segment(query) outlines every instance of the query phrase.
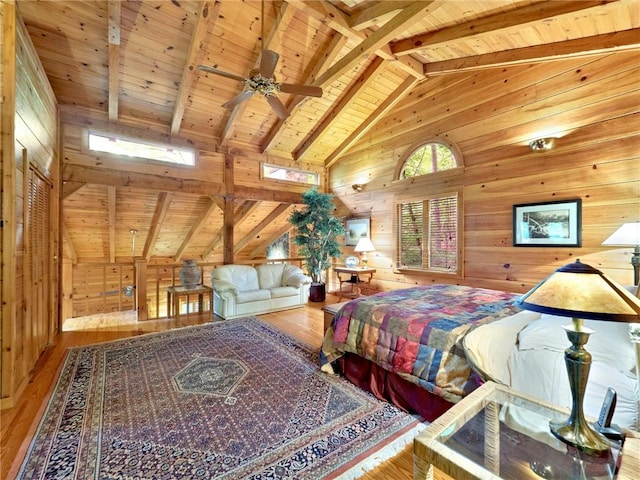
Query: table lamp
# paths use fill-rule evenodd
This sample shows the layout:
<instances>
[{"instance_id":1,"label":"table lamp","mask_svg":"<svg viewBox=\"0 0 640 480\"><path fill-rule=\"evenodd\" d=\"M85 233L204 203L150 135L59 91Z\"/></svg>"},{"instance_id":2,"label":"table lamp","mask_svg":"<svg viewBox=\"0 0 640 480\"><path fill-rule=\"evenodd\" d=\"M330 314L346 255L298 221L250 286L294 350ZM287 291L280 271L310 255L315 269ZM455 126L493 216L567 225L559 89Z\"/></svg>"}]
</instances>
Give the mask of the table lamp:
<instances>
[{"instance_id":1,"label":"table lamp","mask_svg":"<svg viewBox=\"0 0 640 480\"><path fill-rule=\"evenodd\" d=\"M363 269L368 267L367 252L371 252L375 251L375 248L369 237L361 237L358 241L355 247L354 252L362 253L361 264Z\"/></svg>"},{"instance_id":2,"label":"table lamp","mask_svg":"<svg viewBox=\"0 0 640 480\"><path fill-rule=\"evenodd\" d=\"M631 260L634 270L634 285L639 285L640 257L640 222L633 222L629 223L625 223L621 226L610 236L601 245L616 246L634 246L634 251Z\"/></svg>"},{"instance_id":3,"label":"table lamp","mask_svg":"<svg viewBox=\"0 0 640 480\"><path fill-rule=\"evenodd\" d=\"M584 347L593 331L583 326L583 319L635 323L640 321L640 300L629 293L626 289L607 277L599 270L577 261L561 267L516 301L516 305L524 309L552 315L572 317L572 324L563 327L571 344L565 351L565 362L568 374L572 398L572 406L570 416L566 421L550 422L550 430L558 439L590 455L601 455L610 450L610 443L585 420L583 409L583 400L591 364L591 355Z\"/></svg>"}]
</instances>

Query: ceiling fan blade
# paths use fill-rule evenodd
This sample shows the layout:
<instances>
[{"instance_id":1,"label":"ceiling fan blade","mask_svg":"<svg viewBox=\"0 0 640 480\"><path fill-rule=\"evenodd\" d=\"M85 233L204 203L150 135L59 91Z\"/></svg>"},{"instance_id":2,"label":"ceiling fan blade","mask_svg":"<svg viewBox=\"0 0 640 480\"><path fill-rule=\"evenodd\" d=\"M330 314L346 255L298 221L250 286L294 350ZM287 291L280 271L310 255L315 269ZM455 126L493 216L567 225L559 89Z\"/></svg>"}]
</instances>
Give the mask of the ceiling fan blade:
<instances>
[{"instance_id":1,"label":"ceiling fan blade","mask_svg":"<svg viewBox=\"0 0 640 480\"><path fill-rule=\"evenodd\" d=\"M242 82L244 82L245 78L240 76L211 67L203 65L199 65L198 68L200 70L218 75L222 76Z\"/></svg>"},{"instance_id":2,"label":"ceiling fan blade","mask_svg":"<svg viewBox=\"0 0 640 480\"><path fill-rule=\"evenodd\" d=\"M282 103L276 96L268 96L265 97L267 101L273 109L280 119L284 120L289 116L289 112Z\"/></svg>"},{"instance_id":3,"label":"ceiling fan blade","mask_svg":"<svg viewBox=\"0 0 640 480\"><path fill-rule=\"evenodd\" d=\"M308 85L304 85L288 84L284 83L280 85L280 90L285 93L316 97L320 97L324 94L322 88L314 86Z\"/></svg>"},{"instance_id":4,"label":"ceiling fan blade","mask_svg":"<svg viewBox=\"0 0 640 480\"><path fill-rule=\"evenodd\" d=\"M261 75L266 78L272 78L279 58L279 54L273 51L269 50L263 50L261 56L260 62L260 66L259 70Z\"/></svg>"},{"instance_id":5,"label":"ceiling fan blade","mask_svg":"<svg viewBox=\"0 0 640 480\"><path fill-rule=\"evenodd\" d=\"M223 107L228 108L232 108L244 101L252 97L255 92L250 90L246 90L241 93L237 95L222 105Z\"/></svg>"}]
</instances>

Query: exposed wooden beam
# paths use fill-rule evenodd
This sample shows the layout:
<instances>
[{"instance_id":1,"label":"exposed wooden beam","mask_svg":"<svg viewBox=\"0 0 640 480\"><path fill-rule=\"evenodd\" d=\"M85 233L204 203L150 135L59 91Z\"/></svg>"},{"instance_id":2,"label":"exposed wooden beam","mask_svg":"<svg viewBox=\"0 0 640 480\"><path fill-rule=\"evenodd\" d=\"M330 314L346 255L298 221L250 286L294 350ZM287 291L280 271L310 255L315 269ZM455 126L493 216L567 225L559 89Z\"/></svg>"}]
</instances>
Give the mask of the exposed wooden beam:
<instances>
[{"instance_id":1,"label":"exposed wooden beam","mask_svg":"<svg viewBox=\"0 0 640 480\"><path fill-rule=\"evenodd\" d=\"M206 50L212 34L216 21L218 17L221 4L219 1L202 1L200 8L200 13L191 39L191 43L187 55L186 65L182 75L174 110L170 131L172 136L179 132L188 99L196 84L199 77L199 73L197 66L201 64L206 55Z\"/></svg>"},{"instance_id":2,"label":"exposed wooden beam","mask_svg":"<svg viewBox=\"0 0 640 480\"><path fill-rule=\"evenodd\" d=\"M250 256L251 258L255 258L262 254L263 256L267 248L267 247L284 235L284 234L293 229L293 226L290 224L286 224L277 231L271 235L267 238L263 240L263 242L251 251Z\"/></svg>"},{"instance_id":3,"label":"exposed wooden beam","mask_svg":"<svg viewBox=\"0 0 640 480\"><path fill-rule=\"evenodd\" d=\"M173 198L173 193L161 192L158 196L156 206L151 223L150 231L146 239L143 254L143 256L148 263L149 260L159 233L162 227L172 200Z\"/></svg>"},{"instance_id":4,"label":"exposed wooden beam","mask_svg":"<svg viewBox=\"0 0 640 480\"><path fill-rule=\"evenodd\" d=\"M370 86L385 67L385 63L382 58L376 56L374 60L360 76L354 84L352 84L347 92L325 115L316 125L313 131L296 149L293 153L294 160L300 160L308 150L331 126L340 116L343 112L353 104L357 98L357 95Z\"/></svg>"},{"instance_id":5,"label":"exposed wooden beam","mask_svg":"<svg viewBox=\"0 0 640 480\"><path fill-rule=\"evenodd\" d=\"M214 198L210 197L205 207L201 212L198 218L192 226L189 232L185 237L173 258L177 262L181 260L184 251L193 237L203 226L210 216L219 206Z\"/></svg>"},{"instance_id":6,"label":"exposed wooden beam","mask_svg":"<svg viewBox=\"0 0 640 480\"><path fill-rule=\"evenodd\" d=\"M64 182L62 186L62 191L61 195L63 200L67 198L77 191L85 185L85 183L81 182Z\"/></svg>"},{"instance_id":7,"label":"exposed wooden beam","mask_svg":"<svg viewBox=\"0 0 640 480\"><path fill-rule=\"evenodd\" d=\"M413 1L403 1L395 0L393 1L379 2L360 12L351 16L348 21L349 27L356 31L360 31L371 27L385 23L390 18L398 11L409 5Z\"/></svg>"},{"instance_id":8,"label":"exposed wooden beam","mask_svg":"<svg viewBox=\"0 0 640 480\"><path fill-rule=\"evenodd\" d=\"M527 63L539 63L625 51L640 49L640 29L633 29L623 31L543 45L509 50L482 55L461 58L452 60L430 63L425 65L425 75L430 76L473 71Z\"/></svg>"},{"instance_id":9,"label":"exposed wooden beam","mask_svg":"<svg viewBox=\"0 0 640 480\"><path fill-rule=\"evenodd\" d=\"M332 64L335 60L346 43L348 39L340 34L335 34L332 39L329 45L322 56L318 61L307 78L304 81L305 84L312 84L318 74ZM262 143L261 150L264 153L270 149L276 144L279 136L285 129L288 125L293 113L306 97L296 96L292 102L287 108L290 115L287 119L279 119L272 127Z\"/></svg>"},{"instance_id":10,"label":"exposed wooden beam","mask_svg":"<svg viewBox=\"0 0 640 480\"><path fill-rule=\"evenodd\" d=\"M120 67L120 33L121 11L121 0L108 0L108 43L109 64L108 73L108 114L110 122L116 122L118 119L118 111Z\"/></svg>"},{"instance_id":11,"label":"exposed wooden beam","mask_svg":"<svg viewBox=\"0 0 640 480\"><path fill-rule=\"evenodd\" d=\"M268 215L251 230L243 239L236 243L234 250L234 254L238 253L255 237L266 227L277 220L282 215L289 210L291 206L288 204L280 204Z\"/></svg>"},{"instance_id":12,"label":"exposed wooden beam","mask_svg":"<svg viewBox=\"0 0 640 480\"><path fill-rule=\"evenodd\" d=\"M66 253L68 258L71 260L72 264L76 265L78 261L77 254L72 240L69 234L69 231L64 222L62 228L64 242L63 243L64 249Z\"/></svg>"},{"instance_id":13,"label":"exposed wooden beam","mask_svg":"<svg viewBox=\"0 0 640 480\"><path fill-rule=\"evenodd\" d=\"M231 199L225 199L224 210L225 220L228 219L228 223L233 233L233 228L239 224L244 220L259 206L259 202L246 201L241 204L238 208L234 208L236 203ZM224 241L225 233L223 228L203 253L201 258L205 259ZM231 245L231 258L233 258L233 245Z\"/></svg>"},{"instance_id":14,"label":"exposed wooden beam","mask_svg":"<svg viewBox=\"0 0 640 480\"><path fill-rule=\"evenodd\" d=\"M289 3L283 2L277 15L275 20L268 33L263 40L263 45L265 49L272 49L277 37L277 33L288 25L293 17L293 9L289 7ZM242 117L247 107L248 102L244 101L233 108L220 135L221 145L226 145L233 136L234 129L238 122ZM253 67L258 69L261 59L261 55L259 55Z\"/></svg>"},{"instance_id":15,"label":"exposed wooden beam","mask_svg":"<svg viewBox=\"0 0 640 480\"><path fill-rule=\"evenodd\" d=\"M558 1L537 3L519 8L510 12L502 12L479 19L446 28L433 32L425 33L391 43L390 47L393 54L400 56L417 52L426 47L431 47L453 41L516 27L542 20L587 9L596 6L600 6L604 3L598 0L592 1L582 1L578 2L572 0L568 1Z\"/></svg>"},{"instance_id":16,"label":"exposed wooden beam","mask_svg":"<svg viewBox=\"0 0 640 480\"><path fill-rule=\"evenodd\" d=\"M116 237L116 187L112 186L108 186L107 189L108 219L109 253L109 261L111 264L115 263Z\"/></svg>"},{"instance_id":17,"label":"exposed wooden beam","mask_svg":"<svg viewBox=\"0 0 640 480\"><path fill-rule=\"evenodd\" d=\"M223 227L222 231L223 245L223 262L226 264L233 264L234 225L235 224L233 216L234 204L234 198L233 198L235 186L234 167L234 158L226 151L224 162L224 172L225 190L223 216Z\"/></svg>"},{"instance_id":18,"label":"exposed wooden beam","mask_svg":"<svg viewBox=\"0 0 640 480\"><path fill-rule=\"evenodd\" d=\"M393 93L375 110L373 114L369 116L366 122L362 124L346 139L342 143L337 149L333 151L325 161L325 165L327 168L334 164L340 156L344 154L351 146L369 130L407 94L408 94L418 81L418 80L412 77L408 77L399 87L395 89Z\"/></svg>"}]
</instances>

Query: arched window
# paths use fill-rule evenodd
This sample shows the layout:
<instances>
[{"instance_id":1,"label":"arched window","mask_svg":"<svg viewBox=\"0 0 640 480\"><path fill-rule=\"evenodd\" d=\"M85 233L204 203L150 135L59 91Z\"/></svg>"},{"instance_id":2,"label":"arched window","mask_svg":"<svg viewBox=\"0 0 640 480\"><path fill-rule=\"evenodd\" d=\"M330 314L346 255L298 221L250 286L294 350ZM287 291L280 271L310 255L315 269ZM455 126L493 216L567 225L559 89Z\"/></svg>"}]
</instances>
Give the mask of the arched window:
<instances>
[{"instance_id":1,"label":"arched window","mask_svg":"<svg viewBox=\"0 0 640 480\"><path fill-rule=\"evenodd\" d=\"M462 189L454 189L430 192L426 189L419 188L422 194L396 202L395 214L396 242L396 264L398 269L419 270L431 273L462 275L462 219L461 215ZM441 141L430 141L415 148L409 149L408 154L399 163L397 178L399 180L423 176L427 176L462 167L462 159L455 147Z\"/></svg>"},{"instance_id":2,"label":"arched window","mask_svg":"<svg viewBox=\"0 0 640 480\"><path fill-rule=\"evenodd\" d=\"M440 172L446 170L454 169L461 166L461 159L455 148L441 141L431 141L414 149L407 157L404 161L398 178L402 179Z\"/></svg>"}]
</instances>

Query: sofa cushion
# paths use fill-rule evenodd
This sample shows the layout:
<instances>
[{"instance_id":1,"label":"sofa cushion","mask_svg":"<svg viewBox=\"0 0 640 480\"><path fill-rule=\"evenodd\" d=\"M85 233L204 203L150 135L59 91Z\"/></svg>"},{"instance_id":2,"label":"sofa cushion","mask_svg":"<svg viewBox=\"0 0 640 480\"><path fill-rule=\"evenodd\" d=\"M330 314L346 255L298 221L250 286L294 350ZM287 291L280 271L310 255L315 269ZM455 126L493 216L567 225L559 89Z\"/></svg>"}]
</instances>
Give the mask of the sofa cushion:
<instances>
[{"instance_id":1,"label":"sofa cushion","mask_svg":"<svg viewBox=\"0 0 640 480\"><path fill-rule=\"evenodd\" d=\"M271 297L274 298L285 297L295 295L299 295L299 287L284 286L282 287L274 287L270 289Z\"/></svg>"},{"instance_id":2,"label":"sofa cushion","mask_svg":"<svg viewBox=\"0 0 640 480\"><path fill-rule=\"evenodd\" d=\"M255 289L257 290L240 291L237 293L236 300L238 304L256 301L264 300L268 300L271 298L271 294L270 290L264 289Z\"/></svg>"},{"instance_id":3,"label":"sofa cushion","mask_svg":"<svg viewBox=\"0 0 640 480\"><path fill-rule=\"evenodd\" d=\"M261 289L270 289L276 287L280 287L282 284L283 271L285 264L264 264L256 266L257 278Z\"/></svg>"},{"instance_id":4,"label":"sofa cushion","mask_svg":"<svg viewBox=\"0 0 640 480\"><path fill-rule=\"evenodd\" d=\"M247 265L225 265L215 268L212 272L212 282L215 288L215 280L217 279L224 280L235 285L239 292L260 289L257 272L254 267Z\"/></svg>"},{"instance_id":5,"label":"sofa cushion","mask_svg":"<svg viewBox=\"0 0 640 480\"><path fill-rule=\"evenodd\" d=\"M282 286L300 287L305 284L311 284L311 278L305 275L302 270L298 267L294 265L289 264L285 264L283 269L282 276Z\"/></svg>"}]
</instances>

